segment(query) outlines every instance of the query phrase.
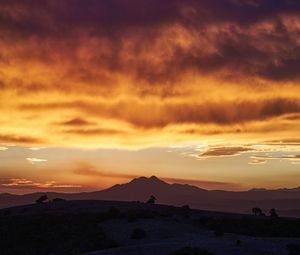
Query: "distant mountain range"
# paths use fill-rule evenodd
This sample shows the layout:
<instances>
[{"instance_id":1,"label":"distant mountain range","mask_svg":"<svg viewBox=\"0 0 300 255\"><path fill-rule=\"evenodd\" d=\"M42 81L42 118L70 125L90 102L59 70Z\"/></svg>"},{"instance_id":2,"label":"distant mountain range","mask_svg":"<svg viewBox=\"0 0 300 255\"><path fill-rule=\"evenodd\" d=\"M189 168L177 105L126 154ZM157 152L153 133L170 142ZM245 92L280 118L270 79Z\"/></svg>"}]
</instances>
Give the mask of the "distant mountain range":
<instances>
[{"instance_id":1,"label":"distant mountain range","mask_svg":"<svg viewBox=\"0 0 300 255\"><path fill-rule=\"evenodd\" d=\"M56 198L61 198L69 200L107 200L130 201L139 201L144 202L153 194L157 199L157 203L180 206L186 204L193 208L217 211L246 213L250 213L253 207L261 207L267 214L270 208L276 208L282 216L289 216L300 217L300 188L290 189L280 189L274 190L258 189L254 189L247 191L237 192L217 190L210 191L194 186L186 184L170 184L161 180L153 175L151 178L141 177L134 179L128 183L115 185L107 189L93 192L73 193L58 193L52 192L24 194L26 195L0 194L0 208L3 208L34 203L36 199L45 194L51 199Z\"/></svg>"}]
</instances>

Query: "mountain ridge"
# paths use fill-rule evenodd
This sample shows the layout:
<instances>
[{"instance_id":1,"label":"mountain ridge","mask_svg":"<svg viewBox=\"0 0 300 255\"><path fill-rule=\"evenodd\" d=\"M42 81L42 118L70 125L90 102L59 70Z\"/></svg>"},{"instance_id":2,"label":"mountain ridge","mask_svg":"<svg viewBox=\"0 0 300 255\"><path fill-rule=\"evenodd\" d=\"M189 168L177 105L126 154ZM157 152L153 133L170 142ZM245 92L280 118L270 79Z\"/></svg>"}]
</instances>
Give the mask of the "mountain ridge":
<instances>
[{"instance_id":1,"label":"mountain ridge","mask_svg":"<svg viewBox=\"0 0 300 255\"><path fill-rule=\"evenodd\" d=\"M178 183L169 183L153 175L153 176L149 177L141 176L142 177L137 177L126 183L120 184L114 184L113 186L103 189L94 191L74 192L71 193L67 192L60 192L50 191L42 192L44 191L33 192L22 194L16 194L7 192L1 193L0 192L0 196L4 195L21 196L40 193L53 193L62 194L60 193L66 194L91 193L100 192L116 187L128 184L142 181L145 182L158 182L163 183L169 185L174 185L190 187L204 191L213 192L227 192L234 193L255 192L261 192L268 191L266 192L279 191L300 191L300 186L292 188L277 188L273 189L261 188L254 188L246 190L239 191L223 190L217 189L211 190L205 189L195 185Z\"/></svg>"},{"instance_id":2,"label":"mountain ridge","mask_svg":"<svg viewBox=\"0 0 300 255\"><path fill-rule=\"evenodd\" d=\"M75 193L41 192L19 195L8 194L4 195L0 195L0 208L2 208L33 203L41 195L46 194L51 199L58 197L69 200L104 200L127 201L139 201L144 202L153 194L157 199L158 203L179 206L187 204L194 208L218 211L233 212L250 212L252 207L260 207L267 210L273 207L283 211L293 211L295 212L300 210L300 189L280 189L274 190L258 189L236 192L232 191L212 190L201 189L199 187L187 184L179 184L175 183L171 184L154 176L148 177L141 176L123 184L117 184L105 189L99 191ZM297 212L296 216L300 217Z\"/></svg>"}]
</instances>

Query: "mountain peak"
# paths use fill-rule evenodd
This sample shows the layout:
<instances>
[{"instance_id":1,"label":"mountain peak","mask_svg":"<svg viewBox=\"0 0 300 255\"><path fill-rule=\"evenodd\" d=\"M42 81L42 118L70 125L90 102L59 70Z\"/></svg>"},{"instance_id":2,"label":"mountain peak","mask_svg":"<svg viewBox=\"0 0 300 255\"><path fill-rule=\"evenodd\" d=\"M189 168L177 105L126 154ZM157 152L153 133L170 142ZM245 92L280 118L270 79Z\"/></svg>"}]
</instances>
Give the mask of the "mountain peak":
<instances>
[{"instance_id":1,"label":"mountain peak","mask_svg":"<svg viewBox=\"0 0 300 255\"><path fill-rule=\"evenodd\" d=\"M147 177L142 176L144 177L139 177L132 180L130 183L140 183L147 184L145 183L158 184L167 184L167 183L155 176Z\"/></svg>"},{"instance_id":2,"label":"mountain peak","mask_svg":"<svg viewBox=\"0 0 300 255\"><path fill-rule=\"evenodd\" d=\"M153 175L154 176L149 177L148 179L152 181L163 181L161 180L157 177Z\"/></svg>"}]
</instances>

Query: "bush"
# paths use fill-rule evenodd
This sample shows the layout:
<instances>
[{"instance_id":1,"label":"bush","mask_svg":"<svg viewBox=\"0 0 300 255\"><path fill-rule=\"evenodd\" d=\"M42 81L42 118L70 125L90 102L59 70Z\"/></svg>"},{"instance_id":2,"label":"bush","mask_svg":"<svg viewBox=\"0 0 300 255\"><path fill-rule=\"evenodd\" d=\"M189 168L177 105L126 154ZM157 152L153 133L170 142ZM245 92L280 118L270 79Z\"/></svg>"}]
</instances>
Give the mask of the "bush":
<instances>
[{"instance_id":1,"label":"bush","mask_svg":"<svg viewBox=\"0 0 300 255\"><path fill-rule=\"evenodd\" d=\"M142 239L146 237L146 233L143 229L139 228L137 228L133 230L131 236L132 239Z\"/></svg>"},{"instance_id":2,"label":"bush","mask_svg":"<svg viewBox=\"0 0 300 255\"><path fill-rule=\"evenodd\" d=\"M149 199L148 199L146 203L151 204L155 204L156 198L155 196L151 195Z\"/></svg>"},{"instance_id":3,"label":"bush","mask_svg":"<svg viewBox=\"0 0 300 255\"><path fill-rule=\"evenodd\" d=\"M194 247L186 247L179 249L168 254L171 255L213 255L212 253L206 250Z\"/></svg>"},{"instance_id":4,"label":"bush","mask_svg":"<svg viewBox=\"0 0 300 255\"><path fill-rule=\"evenodd\" d=\"M190 209L189 205L185 205L179 208L179 210L180 215L181 215L186 218L189 218L189 216Z\"/></svg>"},{"instance_id":5,"label":"bush","mask_svg":"<svg viewBox=\"0 0 300 255\"><path fill-rule=\"evenodd\" d=\"M299 255L300 253L300 245L296 244L289 244L287 245L288 253L290 255Z\"/></svg>"},{"instance_id":6,"label":"bush","mask_svg":"<svg viewBox=\"0 0 300 255\"><path fill-rule=\"evenodd\" d=\"M185 205L180 208L183 209L185 211L189 211L190 209L189 205Z\"/></svg>"},{"instance_id":7,"label":"bush","mask_svg":"<svg viewBox=\"0 0 300 255\"><path fill-rule=\"evenodd\" d=\"M270 217L274 218L278 218L279 217L277 213L276 209L272 208L270 211Z\"/></svg>"},{"instance_id":8,"label":"bush","mask_svg":"<svg viewBox=\"0 0 300 255\"><path fill-rule=\"evenodd\" d=\"M48 200L48 196L46 195L44 195L42 196L35 201L37 204L41 204L47 201Z\"/></svg>"}]
</instances>

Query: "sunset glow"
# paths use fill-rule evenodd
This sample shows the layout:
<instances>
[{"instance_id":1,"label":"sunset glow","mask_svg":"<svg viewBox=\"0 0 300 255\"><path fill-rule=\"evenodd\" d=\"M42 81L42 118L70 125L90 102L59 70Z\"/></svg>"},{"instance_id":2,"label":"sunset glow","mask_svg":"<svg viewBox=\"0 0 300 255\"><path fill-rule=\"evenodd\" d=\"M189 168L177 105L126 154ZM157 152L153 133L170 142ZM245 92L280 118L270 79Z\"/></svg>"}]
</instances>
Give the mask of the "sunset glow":
<instances>
[{"instance_id":1,"label":"sunset glow","mask_svg":"<svg viewBox=\"0 0 300 255\"><path fill-rule=\"evenodd\" d=\"M0 192L26 193L38 190L54 190L68 192L96 190L140 176L156 175L169 182L187 183L209 189L244 190L256 187L272 188L298 187L300 180L300 1L295 1L247 0L160 1L156 0L126 0L122 1L70 0L35 1L31 0L2 0L0 7Z\"/></svg>"}]
</instances>

